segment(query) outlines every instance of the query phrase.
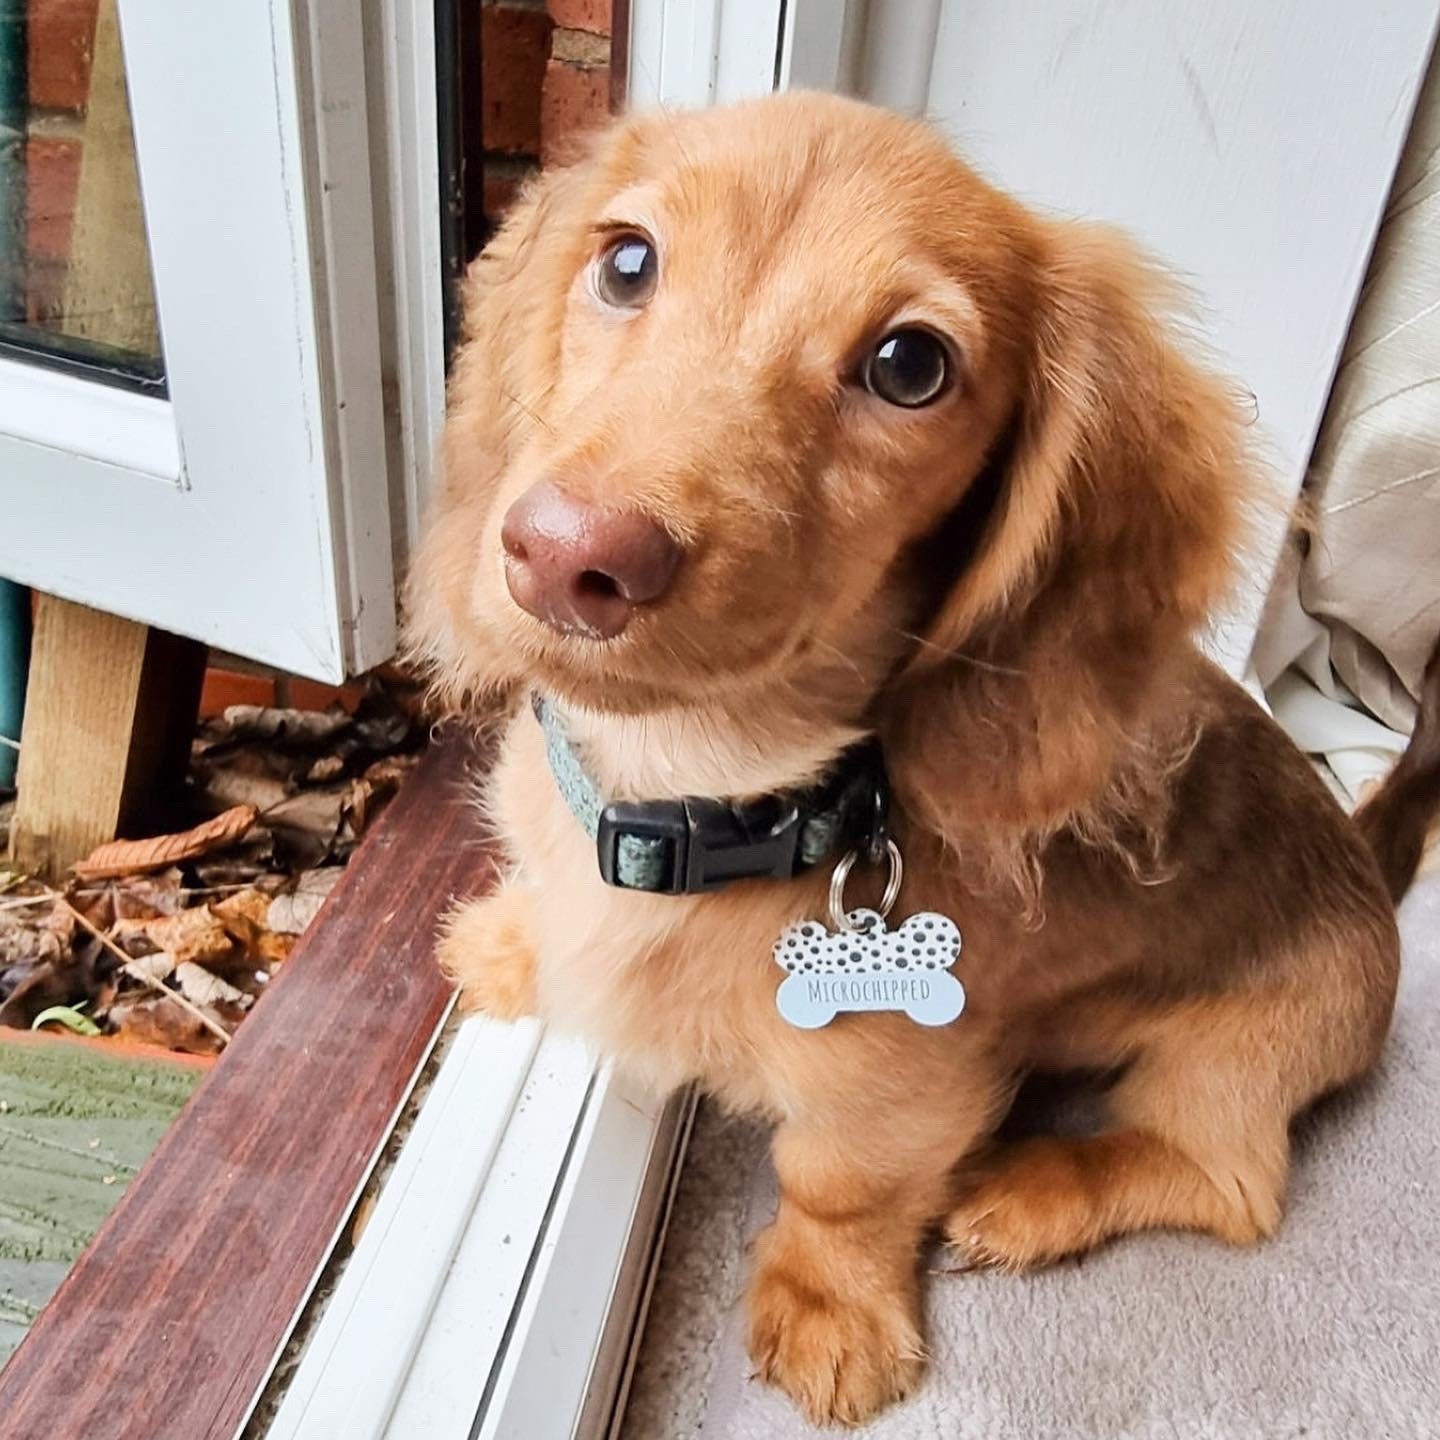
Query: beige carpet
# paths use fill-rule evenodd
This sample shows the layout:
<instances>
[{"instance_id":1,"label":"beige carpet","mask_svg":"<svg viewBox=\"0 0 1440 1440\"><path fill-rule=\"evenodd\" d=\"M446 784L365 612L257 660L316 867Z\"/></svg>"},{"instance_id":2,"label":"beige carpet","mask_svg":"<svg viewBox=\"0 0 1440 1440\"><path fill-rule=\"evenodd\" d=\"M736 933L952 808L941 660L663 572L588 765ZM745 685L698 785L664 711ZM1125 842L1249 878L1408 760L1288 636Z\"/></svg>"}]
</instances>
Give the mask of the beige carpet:
<instances>
[{"instance_id":1,"label":"beige carpet","mask_svg":"<svg viewBox=\"0 0 1440 1440\"><path fill-rule=\"evenodd\" d=\"M929 1331L934 1360L924 1385L911 1400L858 1433L868 1440L1353 1440L1434 1440L1440 1429L1440 878L1430 876L1401 911L1407 958L1395 1028L1381 1072L1361 1089L1326 1105L1301 1127L1288 1217L1279 1238L1256 1251L1234 1253L1200 1237L1159 1235L1130 1238L1086 1259L1030 1277L977 1274L937 1277L928 1286ZM623 1431L623 1440L794 1440L819 1435L778 1395L748 1378L740 1310L746 1242L774 1210L774 1184L763 1132L704 1110L697 1124Z\"/></svg>"}]
</instances>

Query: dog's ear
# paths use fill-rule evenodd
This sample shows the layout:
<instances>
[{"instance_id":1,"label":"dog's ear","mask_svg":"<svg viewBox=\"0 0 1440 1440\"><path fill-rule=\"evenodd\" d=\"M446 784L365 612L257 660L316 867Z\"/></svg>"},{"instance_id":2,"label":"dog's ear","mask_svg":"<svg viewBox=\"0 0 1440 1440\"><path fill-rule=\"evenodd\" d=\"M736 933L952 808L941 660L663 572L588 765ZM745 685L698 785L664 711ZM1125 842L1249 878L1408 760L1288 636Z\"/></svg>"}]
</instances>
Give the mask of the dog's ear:
<instances>
[{"instance_id":1,"label":"dog's ear","mask_svg":"<svg viewBox=\"0 0 1440 1440\"><path fill-rule=\"evenodd\" d=\"M1245 417L1231 389L1188 359L1168 322L1168 285L1127 242L1106 230L1048 223L1041 228L1029 355L1014 420L983 483L996 488L983 528L922 626L922 645L892 686L881 718L899 794L943 832L946 812L1005 834L1048 834L1100 801L1127 747L1141 743L1168 674L1229 584L1248 469L1241 442Z\"/></svg>"},{"instance_id":2,"label":"dog's ear","mask_svg":"<svg viewBox=\"0 0 1440 1440\"><path fill-rule=\"evenodd\" d=\"M470 597L496 484L545 406L544 387L556 369L565 298L580 250L588 241L583 221L603 137L596 137L571 165L545 171L518 198L498 232L469 267L462 286L463 333L454 357L447 390L447 416L438 458L436 492L410 565L404 600L406 653L410 663L429 678L435 703L444 710L463 710L510 687L514 661L507 648L495 643L471 611Z\"/></svg>"}]
</instances>

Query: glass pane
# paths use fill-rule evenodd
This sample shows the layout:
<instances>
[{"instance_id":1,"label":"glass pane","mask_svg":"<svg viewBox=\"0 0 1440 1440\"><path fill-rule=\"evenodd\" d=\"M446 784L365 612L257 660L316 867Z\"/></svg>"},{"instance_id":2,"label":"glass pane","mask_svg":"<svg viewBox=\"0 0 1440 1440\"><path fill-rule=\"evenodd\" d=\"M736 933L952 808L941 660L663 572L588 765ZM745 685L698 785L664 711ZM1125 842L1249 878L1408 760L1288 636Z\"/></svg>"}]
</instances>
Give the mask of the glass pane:
<instances>
[{"instance_id":1,"label":"glass pane","mask_svg":"<svg viewBox=\"0 0 1440 1440\"><path fill-rule=\"evenodd\" d=\"M0 353L21 348L30 358L93 369L99 377L156 385L164 376L115 0L0 0Z\"/></svg>"}]
</instances>

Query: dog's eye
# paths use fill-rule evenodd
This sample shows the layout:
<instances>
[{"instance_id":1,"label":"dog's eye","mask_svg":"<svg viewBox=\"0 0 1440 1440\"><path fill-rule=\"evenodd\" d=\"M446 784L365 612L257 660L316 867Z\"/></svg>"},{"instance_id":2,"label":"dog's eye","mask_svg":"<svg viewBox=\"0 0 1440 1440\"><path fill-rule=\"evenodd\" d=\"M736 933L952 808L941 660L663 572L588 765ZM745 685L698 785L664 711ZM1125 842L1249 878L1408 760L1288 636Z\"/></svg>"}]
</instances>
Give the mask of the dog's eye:
<instances>
[{"instance_id":1,"label":"dog's eye","mask_svg":"<svg viewBox=\"0 0 1440 1440\"><path fill-rule=\"evenodd\" d=\"M619 308L635 309L644 306L654 294L658 279L658 258L651 242L641 235L629 234L612 241L600 255L595 274L595 288L601 300L607 304Z\"/></svg>"},{"instance_id":2,"label":"dog's eye","mask_svg":"<svg viewBox=\"0 0 1440 1440\"><path fill-rule=\"evenodd\" d=\"M868 391L889 403L908 408L916 408L932 402L943 392L949 381L950 365L945 345L930 331L917 328L901 328L885 336L866 359L861 378Z\"/></svg>"}]
</instances>

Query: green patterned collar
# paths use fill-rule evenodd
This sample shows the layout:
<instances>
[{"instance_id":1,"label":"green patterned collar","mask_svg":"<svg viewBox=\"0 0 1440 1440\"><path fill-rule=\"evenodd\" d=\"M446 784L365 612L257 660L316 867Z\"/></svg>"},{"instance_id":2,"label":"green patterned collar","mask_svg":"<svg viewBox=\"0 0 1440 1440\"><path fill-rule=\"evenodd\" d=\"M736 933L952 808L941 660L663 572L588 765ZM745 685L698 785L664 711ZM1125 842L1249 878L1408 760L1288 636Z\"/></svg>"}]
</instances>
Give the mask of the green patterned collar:
<instances>
[{"instance_id":1,"label":"green patterned collar","mask_svg":"<svg viewBox=\"0 0 1440 1440\"><path fill-rule=\"evenodd\" d=\"M700 894L745 879L787 879L854 847L871 854L883 850L888 789L878 743L867 740L843 753L827 776L815 786L743 800L690 797L675 800L606 803L586 769L555 704L536 694L532 706L544 732L549 762L558 790L586 832L596 840L599 871L607 883L621 888L663 894Z\"/></svg>"}]
</instances>

